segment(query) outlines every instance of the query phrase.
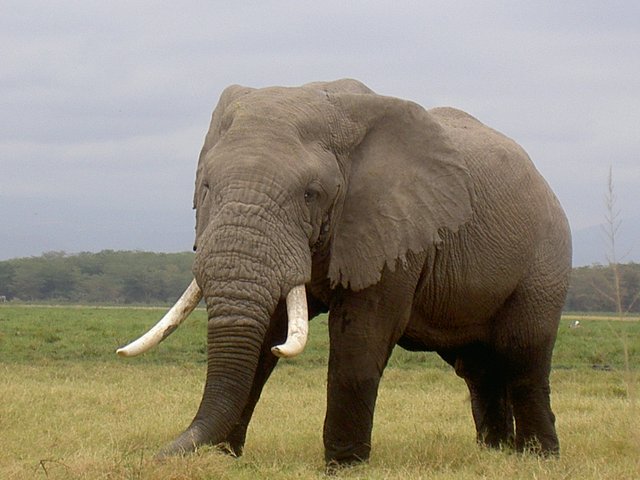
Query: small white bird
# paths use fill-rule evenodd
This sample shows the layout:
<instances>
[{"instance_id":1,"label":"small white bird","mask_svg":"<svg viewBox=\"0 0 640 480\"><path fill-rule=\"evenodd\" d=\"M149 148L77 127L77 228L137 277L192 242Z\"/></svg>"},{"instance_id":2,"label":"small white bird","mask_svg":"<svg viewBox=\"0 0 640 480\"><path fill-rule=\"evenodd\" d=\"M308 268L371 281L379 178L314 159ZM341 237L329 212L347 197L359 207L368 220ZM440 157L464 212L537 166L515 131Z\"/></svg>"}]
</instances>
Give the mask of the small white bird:
<instances>
[{"instance_id":1,"label":"small white bird","mask_svg":"<svg viewBox=\"0 0 640 480\"><path fill-rule=\"evenodd\" d=\"M580 322L579 320L575 320L570 324L570 328L578 328L580 326Z\"/></svg>"}]
</instances>

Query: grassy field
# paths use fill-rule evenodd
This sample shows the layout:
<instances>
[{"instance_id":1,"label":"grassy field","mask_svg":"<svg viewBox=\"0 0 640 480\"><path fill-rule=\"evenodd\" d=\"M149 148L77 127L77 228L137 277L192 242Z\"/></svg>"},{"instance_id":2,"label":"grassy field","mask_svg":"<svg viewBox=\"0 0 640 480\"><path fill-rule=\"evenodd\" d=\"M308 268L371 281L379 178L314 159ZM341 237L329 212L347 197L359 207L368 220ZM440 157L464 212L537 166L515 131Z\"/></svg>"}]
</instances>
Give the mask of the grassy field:
<instances>
[{"instance_id":1,"label":"grassy field","mask_svg":"<svg viewBox=\"0 0 640 480\"><path fill-rule=\"evenodd\" d=\"M205 313L197 310L182 328L153 352L139 358L122 360L114 354L114 349L132 339L156 321L162 310L133 309L21 307L0 305L0 479L103 479L324 478L321 435L325 401L327 338L325 318L313 320L309 347L301 357L280 364L264 392L251 426L244 457L232 459L209 449L161 463L153 460L154 453L188 424L200 401L205 371ZM563 318L557 343L552 376L552 398L562 449L561 459L545 460L530 456L482 449L475 444L467 390L461 380L436 355L396 351L383 378L376 413L371 463L340 473L340 478L384 479L519 478L640 479L640 321L618 322L579 316L580 328L568 328L577 318Z\"/></svg>"}]
</instances>

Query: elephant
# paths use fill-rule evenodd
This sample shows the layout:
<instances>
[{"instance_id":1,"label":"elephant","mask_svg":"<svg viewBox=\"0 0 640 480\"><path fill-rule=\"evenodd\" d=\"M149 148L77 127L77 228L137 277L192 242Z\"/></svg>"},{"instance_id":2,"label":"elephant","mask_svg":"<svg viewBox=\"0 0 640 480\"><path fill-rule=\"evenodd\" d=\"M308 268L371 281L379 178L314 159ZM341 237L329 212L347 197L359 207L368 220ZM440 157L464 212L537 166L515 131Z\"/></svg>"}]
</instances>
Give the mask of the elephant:
<instances>
[{"instance_id":1,"label":"elephant","mask_svg":"<svg viewBox=\"0 0 640 480\"><path fill-rule=\"evenodd\" d=\"M204 445L224 445L229 454L242 455L248 425L263 387L280 358L298 355L305 346L309 318L328 312L329 348L326 411L323 434L326 465L346 465L369 460L374 409L381 376L394 347L438 353L467 384L478 443L491 447L507 446L545 456L560 453L549 383L552 354L571 269L571 237L567 219L557 198L521 146L463 111L447 107L426 109L413 102L377 94L359 81L343 79L294 87L249 88L235 85L225 88L213 113L197 165L194 200L196 220L192 285L164 318L143 337L117 351L122 356L136 355L157 344L176 328L203 297L207 312L207 373L202 401L189 427L158 453L162 456L189 453Z\"/></svg>"}]
</instances>

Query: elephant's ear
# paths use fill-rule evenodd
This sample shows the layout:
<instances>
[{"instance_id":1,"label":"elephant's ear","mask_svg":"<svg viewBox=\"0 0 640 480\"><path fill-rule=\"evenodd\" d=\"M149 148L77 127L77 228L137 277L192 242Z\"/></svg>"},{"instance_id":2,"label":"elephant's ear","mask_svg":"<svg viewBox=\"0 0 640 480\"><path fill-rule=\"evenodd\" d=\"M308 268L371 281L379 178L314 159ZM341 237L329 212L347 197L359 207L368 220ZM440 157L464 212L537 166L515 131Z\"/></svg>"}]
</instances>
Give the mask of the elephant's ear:
<instances>
[{"instance_id":1,"label":"elephant's ear","mask_svg":"<svg viewBox=\"0 0 640 480\"><path fill-rule=\"evenodd\" d=\"M203 166L204 160L208 152L213 148L220 138L225 129L225 114L232 103L241 97L253 91L254 89L237 85L231 85L225 89L221 95L217 105L213 112L209 128L203 146L199 155L199 159L196 174L196 186L194 194L194 202L193 207L197 208L197 202L201 180L201 173Z\"/></svg>"},{"instance_id":2,"label":"elephant's ear","mask_svg":"<svg viewBox=\"0 0 640 480\"><path fill-rule=\"evenodd\" d=\"M358 291L379 281L384 267L394 270L398 262L404 263L408 252L420 252L440 241L439 229L455 231L472 217L473 195L470 175L466 167L463 152L451 143L444 128L425 110L417 104L403 100L375 95L337 95L333 97L334 105L345 112L351 124L347 127L350 132L358 132L358 136L347 149L345 164L347 179L347 189L342 210L336 221L332 242L329 276L333 286L340 285Z\"/></svg>"}]
</instances>

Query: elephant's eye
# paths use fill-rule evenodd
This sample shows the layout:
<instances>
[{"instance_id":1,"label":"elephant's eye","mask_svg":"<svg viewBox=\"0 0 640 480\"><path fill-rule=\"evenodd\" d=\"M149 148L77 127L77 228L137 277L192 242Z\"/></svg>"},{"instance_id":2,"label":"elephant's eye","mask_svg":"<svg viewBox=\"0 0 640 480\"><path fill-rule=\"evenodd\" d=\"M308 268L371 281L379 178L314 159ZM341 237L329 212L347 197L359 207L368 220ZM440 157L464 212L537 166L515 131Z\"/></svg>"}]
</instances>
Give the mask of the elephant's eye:
<instances>
[{"instance_id":1,"label":"elephant's eye","mask_svg":"<svg viewBox=\"0 0 640 480\"><path fill-rule=\"evenodd\" d=\"M304 198L306 203L309 204L316 201L320 194L319 191L311 187L310 187L305 190L304 194Z\"/></svg>"},{"instance_id":2,"label":"elephant's eye","mask_svg":"<svg viewBox=\"0 0 640 480\"><path fill-rule=\"evenodd\" d=\"M202 190L201 197L203 203L206 199L209 193L209 184L205 182L202 186Z\"/></svg>"}]
</instances>

